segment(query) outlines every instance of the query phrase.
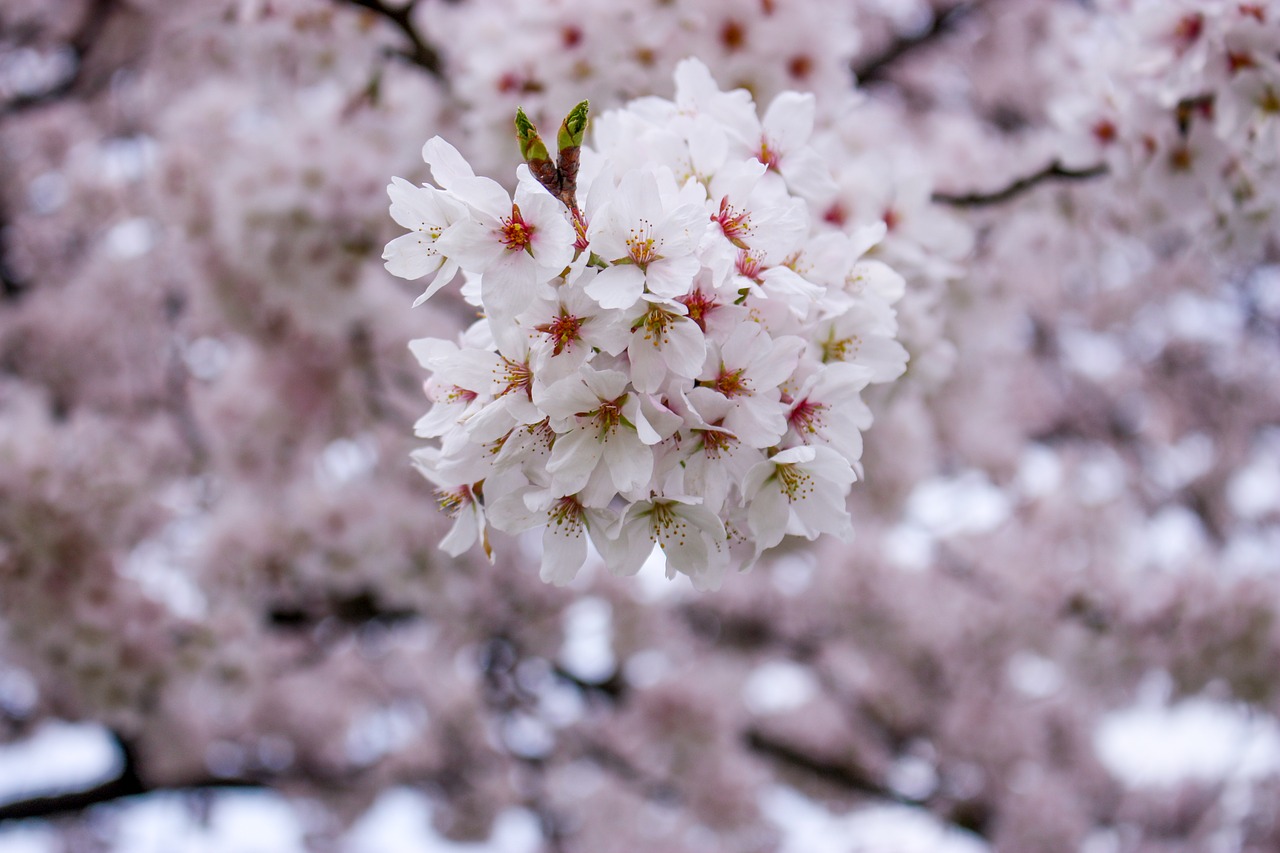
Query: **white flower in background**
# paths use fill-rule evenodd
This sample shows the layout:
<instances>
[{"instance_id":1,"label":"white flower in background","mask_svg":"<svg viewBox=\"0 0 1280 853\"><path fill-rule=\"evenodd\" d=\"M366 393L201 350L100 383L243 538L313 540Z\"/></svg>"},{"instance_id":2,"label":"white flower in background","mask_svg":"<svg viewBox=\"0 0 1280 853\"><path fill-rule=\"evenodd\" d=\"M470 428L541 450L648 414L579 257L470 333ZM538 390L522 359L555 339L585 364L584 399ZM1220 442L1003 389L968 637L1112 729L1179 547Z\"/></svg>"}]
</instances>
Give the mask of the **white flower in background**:
<instances>
[{"instance_id":1,"label":"white flower in background","mask_svg":"<svg viewBox=\"0 0 1280 853\"><path fill-rule=\"evenodd\" d=\"M437 137L423 148L438 189L392 182L393 215L413 231L387 248L397 274L466 273L465 295L483 314L456 342L422 338L410 347L431 376L426 386L433 408L415 425L418 435L438 442L413 457L455 523L442 545L452 555L485 538L486 524L511 535L542 527L542 579L561 586L573 580L593 544L611 571L629 576L659 547L670 575L685 573L699 590L717 587L731 564L746 568L786 535L850 534L845 498L859 471L863 432L872 420L860 393L871 383L892 381L906 369L893 303L902 295L904 280L882 261L859 258L886 233L883 223L847 235L829 230L811 207L830 187L822 161L808 144L814 118L812 97L781 94L761 122L746 92L722 93L700 62L680 63L675 101L647 97L602 119L599 151L581 146L587 106L580 103L561 128L555 157L523 113L516 119L520 147L529 164L519 169L514 199L494 181L476 175L455 149Z\"/></svg>"}]
</instances>

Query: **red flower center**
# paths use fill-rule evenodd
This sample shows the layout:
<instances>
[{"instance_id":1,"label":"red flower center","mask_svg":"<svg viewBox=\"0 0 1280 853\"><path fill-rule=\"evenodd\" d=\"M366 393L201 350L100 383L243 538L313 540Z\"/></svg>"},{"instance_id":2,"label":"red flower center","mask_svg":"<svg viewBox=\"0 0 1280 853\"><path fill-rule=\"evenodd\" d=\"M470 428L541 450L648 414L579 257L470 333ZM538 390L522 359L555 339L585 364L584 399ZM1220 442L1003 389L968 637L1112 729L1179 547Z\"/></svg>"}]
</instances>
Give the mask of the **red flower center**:
<instances>
[{"instance_id":1,"label":"red flower center","mask_svg":"<svg viewBox=\"0 0 1280 853\"><path fill-rule=\"evenodd\" d=\"M535 228L524 220L517 205L513 204L511 216L503 220L501 231L501 241L509 251L530 250L530 245Z\"/></svg>"}]
</instances>

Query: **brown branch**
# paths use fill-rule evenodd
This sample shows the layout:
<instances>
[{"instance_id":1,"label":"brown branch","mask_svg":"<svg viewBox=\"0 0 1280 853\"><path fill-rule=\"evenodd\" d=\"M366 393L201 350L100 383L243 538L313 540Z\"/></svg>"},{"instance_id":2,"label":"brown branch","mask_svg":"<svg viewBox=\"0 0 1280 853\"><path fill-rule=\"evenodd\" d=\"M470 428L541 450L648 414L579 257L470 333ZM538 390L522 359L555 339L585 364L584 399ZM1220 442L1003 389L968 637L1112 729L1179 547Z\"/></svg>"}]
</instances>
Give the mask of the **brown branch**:
<instances>
[{"instance_id":1,"label":"brown branch","mask_svg":"<svg viewBox=\"0 0 1280 853\"><path fill-rule=\"evenodd\" d=\"M974 192L962 194L935 192L932 197L934 202L957 207L984 207L1003 203L1016 197L1042 183L1052 180L1075 181L1086 181L1105 175L1110 171L1105 164L1099 164L1083 169L1070 169L1055 160L1037 172L1015 180L1003 188L989 192Z\"/></svg>"},{"instance_id":2,"label":"brown branch","mask_svg":"<svg viewBox=\"0 0 1280 853\"><path fill-rule=\"evenodd\" d=\"M185 783L154 786L147 783L138 772L136 755L130 744L117 736L116 741L124 758L124 766L115 778L82 791L33 797L0 805L0 824L9 821L53 817L77 814L93 806L135 796L158 792L190 792L230 788L260 788L264 784L255 780L210 777L192 780Z\"/></svg>"},{"instance_id":3,"label":"brown branch","mask_svg":"<svg viewBox=\"0 0 1280 853\"><path fill-rule=\"evenodd\" d=\"M964 0L936 13L924 29L914 33L896 36L880 53L865 59L855 60L850 66L857 83L862 85L883 80L894 64L917 49L937 41L955 30L959 23L982 5L981 0Z\"/></svg>"},{"instance_id":4,"label":"brown branch","mask_svg":"<svg viewBox=\"0 0 1280 853\"><path fill-rule=\"evenodd\" d=\"M25 284L13 269L9 257L9 249L8 245L12 227L7 208L4 202L4 198L0 195L0 301L16 301L24 292Z\"/></svg>"},{"instance_id":5,"label":"brown branch","mask_svg":"<svg viewBox=\"0 0 1280 853\"><path fill-rule=\"evenodd\" d=\"M118 5L118 0L96 0L91 3L83 21L70 40L69 45L74 56L74 69L68 77L43 92L16 96L0 106L0 118L4 118L24 111L57 102L74 92L84 79L85 58L104 29L107 21Z\"/></svg>"},{"instance_id":6,"label":"brown branch","mask_svg":"<svg viewBox=\"0 0 1280 853\"><path fill-rule=\"evenodd\" d=\"M977 801L956 802L937 800L923 800L905 796L895 791L856 768L819 758L769 735L756 728L750 728L744 734L744 741L749 750L791 769L820 780L845 791L903 805L927 809L941 820L982 837L986 836L991 817L985 805Z\"/></svg>"},{"instance_id":7,"label":"brown branch","mask_svg":"<svg viewBox=\"0 0 1280 853\"><path fill-rule=\"evenodd\" d=\"M854 768L809 755L797 748L772 737L758 729L752 728L745 733L744 740L749 750L793 769L801 771L844 790L905 804L916 804Z\"/></svg>"},{"instance_id":8,"label":"brown branch","mask_svg":"<svg viewBox=\"0 0 1280 853\"><path fill-rule=\"evenodd\" d=\"M399 29L409 42L410 49L402 51L396 51L397 55L422 68L442 83L447 84L443 61L437 49L426 41L414 26L411 19L417 1L411 2L400 8L392 8L381 0L335 0L335 2L349 4L369 11L383 18Z\"/></svg>"}]
</instances>

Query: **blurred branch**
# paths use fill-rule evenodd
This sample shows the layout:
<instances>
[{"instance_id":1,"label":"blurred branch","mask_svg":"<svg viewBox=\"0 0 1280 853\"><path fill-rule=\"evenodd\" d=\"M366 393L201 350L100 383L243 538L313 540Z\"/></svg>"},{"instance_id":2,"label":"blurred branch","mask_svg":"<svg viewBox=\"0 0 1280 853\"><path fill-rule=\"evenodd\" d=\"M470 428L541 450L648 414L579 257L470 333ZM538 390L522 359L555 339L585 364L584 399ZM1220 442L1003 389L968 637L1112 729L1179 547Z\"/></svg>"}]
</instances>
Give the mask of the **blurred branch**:
<instances>
[{"instance_id":1,"label":"blurred branch","mask_svg":"<svg viewBox=\"0 0 1280 853\"><path fill-rule=\"evenodd\" d=\"M751 751L834 785L844 790L902 803L915 804L853 767L828 761L808 754L797 748L770 736L757 728L750 728L744 735L745 744Z\"/></svg>"},{"instance_id":2,"label":"blurred branch","mask_svg":"<svg viewBox=\"0 0 1280 853\"><path fill-rule=\"evenodd\" d=\"M161 791L180 792L227 788L261 787L262 783L253 780L209 777L178 784L154 786L145 782L139 773L136 754L131 745L117 735L116 740L124 758L124 766L116 778L82 791L29 798L0 805L0 822L77 814L93 806L135 796Z\"/></svg>"},{"instance_id":3,"label":"blurred branch","mask_svg":"<svg viewBox=\"0 0 1280 853\"><path fill-rule=\"evenodd\" d=\"M751 751L796 771L818 779L845 791L903 805L927 809L939 819L984 838L990 816L985 806L977 802L958 802L922 800L902 795L854 767L817 757L753 727L744 734L745 744Z\"/></svg>"},{"instance_id":4,"label":"blurred branch","mask_svg":"<svg viewBox=\"0 0 1280 853\"><path fill-rule=\"evenodd\" d=\"M391 7L381 0L334 0L343 3L365 9L383 18L400 30L410 43L410 50L397 51L397 55L422 68L442 83L447 84L443 63L438 51L422 37L412 23L411 18L416 4L416 0L398 8Z\"/></svg>"},{"instance_id":5,"label":"blurred branch","mask_svg":"<svg viewBox=\"0 0 1280 853\"><path fill-rule=\"evenodd\" d=\"M9 231L10 227L9 213L2 195L0 195L0 301L16 300L21 296L24 289L24 285L12 268L8 254Z\"/></svg>"},{"instance_id":6,"label":"blurred branch","mask_svg":"<svg viewBox=\"0 0 1280 853\"><path fill-rule=\"evenodd\" d=\"M982 5L981 0L964 0L936 13L927 26L920 31L895 37L880 53L864 59L855 60L851 67L857 83L862 84L883 80L894 64L914 51L937 41L954 30L959 24Z\"/></svg>"},{"instance_id":7,"label":"blurred branch","mask_svg":"<svg viewBox=\"0 0 1280 853\"><path fill-rule=\"evenodd\" d=\"M961 194L938 192L933 193L933 202L958 207L978 207L991 206L1009 201L1040 184L1053 180L1074 181L1085 181L1106 175L1109 170L1104 163L1082 169L1070 169L1063 166L1059 161L1055 160L1037 172L1015 180L1003 188L986 193L976 192Z\"/></svg>"},{"instance_id":8,"label":"blurred branch","mask_svg":"<svg viewBox=\"0 0 1280 853\"><path fill-rule=\"evenodd\" d=\"M71 94L84 80L85 58L103 31L107 21L118 6L119 0L92 0L83 20L68 44L74 56L74 69L67 78L42 92L20 95L0 105L0 119L30 109L57 102Z\"/></svg>"}]
</instances>

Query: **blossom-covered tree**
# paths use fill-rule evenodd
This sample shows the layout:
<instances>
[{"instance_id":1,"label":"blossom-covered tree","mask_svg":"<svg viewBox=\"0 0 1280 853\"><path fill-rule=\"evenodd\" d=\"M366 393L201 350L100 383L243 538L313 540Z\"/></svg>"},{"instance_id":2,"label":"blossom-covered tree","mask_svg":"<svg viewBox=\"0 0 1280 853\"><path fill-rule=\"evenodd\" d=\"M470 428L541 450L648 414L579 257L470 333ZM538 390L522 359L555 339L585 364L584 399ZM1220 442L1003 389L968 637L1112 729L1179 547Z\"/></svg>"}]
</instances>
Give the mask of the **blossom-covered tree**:
<instances>
[{"instance_id":1,"label":"blossom-covered tree","mask_svg":"<svg viewBox=\"0 0 1280 853\"><path fill-rule=\"evenodd\" d=\"M895 2L390 0L13 0L0 9L0 746L0 850L177 850L180 834L204 834L206 849L424 850L438 834L496 851L895 850L1271 851L1280 846L1280 627L1280 270L1276 237L1280 4L1206 0L899 0ZM23 751L71 732L97 739L103 756L89 775L36 776ZM254 807L256 838L230 839Z\"/></svg>"}]
</instances>

